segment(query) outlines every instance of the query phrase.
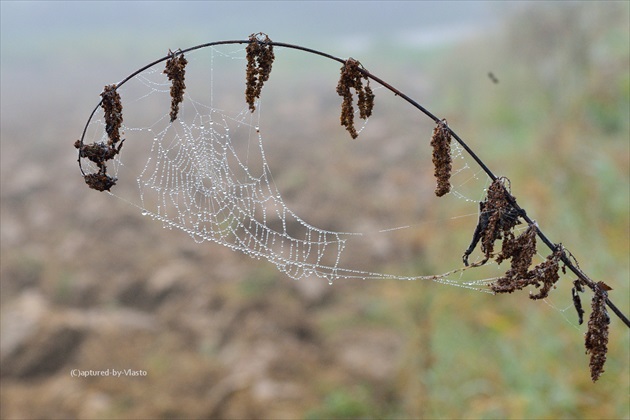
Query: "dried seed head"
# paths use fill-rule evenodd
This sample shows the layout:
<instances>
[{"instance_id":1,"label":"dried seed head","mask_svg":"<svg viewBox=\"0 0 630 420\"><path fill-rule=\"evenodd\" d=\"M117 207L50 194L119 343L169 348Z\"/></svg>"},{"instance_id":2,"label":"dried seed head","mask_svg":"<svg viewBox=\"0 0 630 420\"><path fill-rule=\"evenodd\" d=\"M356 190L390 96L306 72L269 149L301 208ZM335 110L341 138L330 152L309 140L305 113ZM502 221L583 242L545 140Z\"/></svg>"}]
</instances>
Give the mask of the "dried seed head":
<instances>
[{"instance_id":1,"label":"dried seed head","mask_svg":"<svg viewBox=\"0 0 630 420\"><path fill-rule=\"evenodd\" d=\"M610 320L606 308L607 291L599 281L598 286L595 290L591 304L592 308L588 323L588 329L585 338L586 353L591 355L589 364L591 376L593 382L597 381L600 376L604 371L603 368L606 360L608 339L608 330Z\"/></svg>"},{"instance_id":2,"label":"dried seed head","mask_svg":"<svg viewBox=\"0 0 630 420\"><path fill-rule=\"evenodd\" d=\"M530 285L540 289L537 294L530 293L530 298L535 300L546 298L551 290L559 279L559 263L564 253L564 249L560 244L557 250L547 257L545 261L529 270L532 259L536 252L535 240L536 230L535 225L530 225L527 231L522 234L516 239L508 240L509 244L505 246L497 260L501 259L512 258L512 266L504 275L489 286L496 293L511 293L517 290L520 290Z\"/></svg>"},{"instance_id":3,"label":"dried seed head","mask_svg":"<svg viewBox=\"0 0 630 420\"><path fill-rule=\"evenodd\" d=\"M446 120L438 121L434 129L430 144L433 148L433 155L434 173L437 183L435 194L440 197L450 192L451 187L450 180L452 167L451 148L451 134L447 127Z\"/></svg>"},{"instance_id":4,"label":"dried seed head","mask_svg":"<svg viewBox=\"0 0 630 420\"><path fill-rule=\"evenodd\" d=\"M481 242L481 248L487 258L492 258L494 250L494 244L496 240L500 239L518 224L518 213L510 203L507 198L509 186L509 180L503 177L499 177L488 187L486 202L484 210L488 218L487 226L482 235Z\"/></svg>"},{"instance_id":5,"label":"dried seed head","mask_svg":"<svg viewBox=\"0 0 630 420\"><path fill-rule=\"evenodd\" d=\"M104 111L105 123L105 129L108 136L108 143L101 143L83 144L82 140L76 140L73 146L79 150L79 159L86 158L96 164L99 168L98 172L90 174L84 174L84 179L90 188L100 191L110 190L110 188L116 184L117 179L107 175L107 169L106 162L114 158L120 151L124 142L120 137L120 129L123 120L121 99L116 89L116 84L105 86L101 94L102 98L101 105Z\"/></svg>"},{"instance_id":6,"label":"dried seed head","mask_svg":"<svg viewBox=\"0 0 630 420\"><path fill-rule=\"evenodd\" d=\"M508 232L505 236L503 240L501 253L497 256L496 261L500 264L503 260L511 258L511 263L510 272L513 273L513 277L521 276L525 276L531 266L533 257L536 253L536 242L537 228L535 224L531 224L525 231L515 238L513 232Z\"/></svg>"},{"instance_id":7,"label":"dried seed head","mask_svg":"<svg viewBox=\"0 0 630 420\"><path fill-rule=\"evenodd\" d=\"M509 179L502 177L494 180L488 189L486 199L479 203L480 209L478 224L475 229L471 243L463 255L463 263L468 266L468 258L474 250L479 242L481 242L481 249L486 259L474 265L484 265L493 255L495 241L502 238L513 238L511 231L515 225L520 224L519 218L520 212L516 207L512 206L511 202L515 202L515 198L509 193Z\"/></svg>"},{"instance_id":8,"label":"dried seed head","mask_svg":"<svg viewBox=\"0 0 630 420\"><path fill-rule=\"evenodd\" d=\"M365 120L371 116L375 97L369 84L369 79L366 78L366 84L363 88L357 91L358 96L357 105L359 109L360 118ZM359 79L359 85L363 86L362 85Z\"/></svg>"},{"instance_id":9,"label":"dried seed head","mask_svg":"<svg viewBox=\"0 0 630 420\"><path fill-rule=\"evenodd\" d=\"M117 179L110 176L103 172L97 172L99 173L87 174L83 177L87 185L91 188L100 191L109 191L116 183Z\"/></svg>"},{"instance_id":10,"label":"dried seed head","mask_svg":"<svg viewBox=\"0 0 630 420\"><path fill-rule=\"evenodd\" d=\"M185 67L188 63L183 53L175 53L169 50L168 55L171 57L167 60L165 70L162 72L167 75L169 79L172 83L170 91L171 97L171 102L170 121L173 122L177 117L179 109L179 105L183 100L183 95L186 87L185 84Z\"/></svg>"},{"instance_id":11,"label":"dried seed head","mask_svg":"<svg viewBox=\"0 0 630 420\"><path fill-rule=\"evenodd\" d=\"M106 133L108 134L109 140L108 144L113 147L120 139L120 128L123 120L121 98L116 89L117 87L115 84L105 86L103 92L101 93L102 99L101 105L104 111Z\"/></svg>"},{"instance_id":12,"label":"dried seed head","mask_svg":"<svg viewBox=\"0 0 630 420\"><path fill-rule=\"evenodd\" d=\"M530 294L530 298L534 300L546 298L551 290L559 279L559 262L563 254L563 249L560 245L557 250L547 257L545 261L535 267L527 273L527 277L530 283L541 290L536 294Z\"/></svg>"},{"instance_id":13,"label":"dried seed head","mask_svg":"<svg viewBox=\"0 0 630 420\"><path fill-rule=\"evenodd\" d=\"M273 47L272 42L266 34L260 33L256 34L251 34L249 38L250 42L246 48L247 67L246 68L246 87L245 96L251 112L255 112L255 100L259 98L264 84L269 78L275 57L273 51Z\"/></svg>"},{"instance_id":14,"label":"dried seed head","mask_svg":"<svg viewBox=\"0 0 630 420\"><path fill-rule=\"evenodd\" d=\"M496 293L511 293L532 284L528 273L532 262L533 257L536 253L536 236L537 230L536 225L531 224L525 232L515 238L511 231L504 235L501 255L500 253L495 260L499 263L506 259L511 259L511 267L503 276L489 286Z\"/></svg>"},{"instance_id":15,"label":"dried seed head","mask_svg":"<svg viewBox=\"0 0 630 420\"><path fill-rule=\"evenodd\" d=\"M354 125L354 119L353 96L350 89L354 89L358 97L357 102L357 106L359 109L359 115L361 119L366 119L370 117L373 109L375 96L369 85L369 78L362 74L359 68L360 62L351 58L348 58L341 69L340 76L336 90L339 96L342 96L342 103L340 121L341 125L345 127L353 139L358 137L357 131ZM366 86L363 86L362 80L366 80Z\"/></svg>"},{"instance_id":16,"label":"dried seed head","mask_svg":"<svg viewBox=\"0 0 630 420\"><path fill-rule=\"evenodd\" d=\"M116 154L118 153L119 149L115 148L103 143L94 143L87 145L81 145L79 140L79 143L75 143L75 147L79 149L79 153L80 157L84 157L95 163L100 167L105 161L113 159Z\"/></svg>"}]
</instances>

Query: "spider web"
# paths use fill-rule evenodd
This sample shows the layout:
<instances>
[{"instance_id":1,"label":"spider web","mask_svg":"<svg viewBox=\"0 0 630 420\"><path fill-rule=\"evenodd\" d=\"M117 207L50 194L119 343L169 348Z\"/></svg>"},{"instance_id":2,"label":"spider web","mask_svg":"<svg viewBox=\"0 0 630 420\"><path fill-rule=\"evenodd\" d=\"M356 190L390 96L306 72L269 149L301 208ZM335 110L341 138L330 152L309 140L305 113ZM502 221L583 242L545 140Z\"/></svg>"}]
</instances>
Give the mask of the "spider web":
<instances>
[{"instance_id":1,"label":"spider web","mask_svg":"<svg viewBox=\"0 0 630 420\"><path fill-rule=\"evenodd\" d=\"M270 82L264 89L255 113L250 112L243 97L244 83L245 53L243 48L213 48L187 53L186 91L178 118L172 123L169 118L170 86L159 64L145 71L119 89L123 105L125 144L110 170L120 180L110 193L139 208L144 215L162 223L165 228L182 230L198 242L214 242L253 258L266 260L290 278L319 277L331 283L339 279L375 279L426 280L488 292L487 285L503 273L495 271L484 279L469 279L461 265L461 254L467 245L477 220L477 202L483 197L488 178L470 165L462 150L454 145L452 150L453 166L451 201L464 202L464 214L429 216L428 220L412 220L408 225L389 215L401 207L400 203L387 204L387 197L373 197L360 190L350 201L358 203L354 210L363 208L362 200L383 202L388 217L373 217L364 230L359 222L353 225L356 229L339 229L335 220L300 217L294 208L301 207L297 199L287 200L273 173L266 152L270 145L276 152L287 147L270 140L277 136L299 137L302 125L294 119L313 119L312 114L302 115L295 109L283 110L282 105L270 105L270 113L288 114L292 123L263 124L267 96L287 95L282 87L282 56L276 59ZM466 240L446 260L452 269L439 270L441 274L389 273L380 269L388 263L370 264L369 250L400 238L407 240L423 236L427 225L449 221L464 228ZM364 135L368 137L365 153L374 151L374 141L370 142L370 129L374 124L378 135L382 123L372 121L359 128L359 139L352 140L338 123L339 98L334 96L335 79L338 75L334 68L327 69L334 113L325 116L337 137L329 140L356 150ZM433 188L432 167L427 166L410 185L426 190L415 199L420 203L425 196L434 206L437 200L427 188ZM85 141L107 141L103 116L91 122ZM412 139L419 152L430 159L428 144L431 128L427 126L421 140ZM375 113L388 106L385 90L376 88L377 101ZM327 172L331 163L324 161L318 172ZM287 165L299 166L295 158L283 161ZM274 77L281 79L275 88L271 87ZM424 210L406 213L420 217ZM369 270L360 267L366 260ZM344 160L353 160L354 156L344 156ZM298 157L303 146L297 145ZM311 207L324 205L321 200ZM307 158L310 152L304 152L301 157ZM326 204L334 209L335 202Z\"/></svg>"}]
</instances>

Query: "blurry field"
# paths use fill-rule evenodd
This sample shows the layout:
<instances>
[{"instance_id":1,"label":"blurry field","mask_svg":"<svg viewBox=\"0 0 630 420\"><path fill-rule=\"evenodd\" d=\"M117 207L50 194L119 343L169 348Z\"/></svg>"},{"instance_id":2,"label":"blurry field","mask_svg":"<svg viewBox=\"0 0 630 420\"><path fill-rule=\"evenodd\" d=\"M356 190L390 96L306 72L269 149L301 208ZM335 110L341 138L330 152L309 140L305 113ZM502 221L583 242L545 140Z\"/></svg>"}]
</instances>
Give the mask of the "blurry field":
<instances>
[{"instance_id":1,"label":"blurry field","mask_svg":"<svg viewBox=\"0 0 630 420\"><path fill-rule=\"evenodd\" d=\"M2 418L614 418L630 418L630 334L622 323L612 315L606 373L593 385L584 348L585 326L578 326L570 295L571 276L565 276L546 302L528 300L526 291L500 297L430 282L370 281L307 282L290 280L268 263L256 261L214 244L197 244L181 232L164 229L122 201L88 189L80 178L73 146L103 86L163 53L171 45L154 47L158 53L108 50L90 57L78 57L68 48L59 60L52 58L47 42L2 62L1 245L2 359L0 377ZM449 122L497 174L511 178L513 194L551 240L565 244L588 275L613 287L610 297L626 315L630 309L630 149L630 34L627 3L578 3L571 6L529 5L488 34L444 47L418 48L407 45L377 45L351 56ZM354 261L380 271L396 270L401 274L432 274L457 267L476 223L476 204L452 197L434 198L429 144L432 122L378 89L374 115L361 138L352 141L338 124L339 99L334 92L339 67L316 61L307 71L299 54L285 53L263 94L265 119L285 124L267 151L274 176L288 203L301 215L341 230L374 221L390 227L415 222L415 228L401 231L378 258L353 253ZM70 377L71 369L145 369L147 377ZM84 76L82 68L91 59L104 65ZM304 142L289 148L282 136ZM590 294L582 296L588 317ZM330 51L315 40L307 46ZM109 45L126 43L114 37Z\"/></svg>"}]
</instances>

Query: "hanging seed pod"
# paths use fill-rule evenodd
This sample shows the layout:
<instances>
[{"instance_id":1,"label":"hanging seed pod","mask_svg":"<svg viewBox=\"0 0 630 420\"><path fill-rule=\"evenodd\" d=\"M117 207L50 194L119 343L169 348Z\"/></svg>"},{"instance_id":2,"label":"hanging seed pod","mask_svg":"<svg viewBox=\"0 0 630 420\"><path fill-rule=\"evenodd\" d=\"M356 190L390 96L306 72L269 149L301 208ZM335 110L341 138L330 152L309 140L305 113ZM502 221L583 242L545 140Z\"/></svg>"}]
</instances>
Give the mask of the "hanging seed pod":
<instances>
[{"instance_id":1,"label":"hanging seed pod","mask_svg":"<svg viewBox=\"0 0 630 420\"><path fill-rule=\"evenodd\" d=\"M522 271L524 265L529 258L530 263L532 258L528 256L532 249L524 250L516 268L508 270L505 275L490 285L490 289L496 293L511 293L531 285L541 290L536 294L530 293L530 299L536 300L548 297L550 291L559 279L559 262L562 256L563 249L560 245L560 248L547 257L545 261L524 273Z\"/></svg>"},{"instance_id":2,"label":"hanging seed pod","mask_svg":"<svg viewBox=\"0 0 630 420\"><path fill-rule=\"evenodd\" d=\"M250 42L246 48L247 67L246 68L246 87L245 96L251 112L255 111L255 100L260 97L264 83L268 80L271 72L273 62L275 58L271 39L265 34L261 32L257 34L251 34L249 38Z\"/></svg>"},{"instance_id":3,"label":"hanging seed pod","mask_svg":"<svg viewBox=\"0 0 630 420\"><path fill-rule=\"evenodd\" d=\"M96 164L98 168L98 172L90 174L84 174L84 179L87 185L91 188L100 191L109 191L111 187L116 184L117 179L108 175L106 162L114 158L120 151L124 142L120 137L120 129L123 120L121 98L117 91L117 86L114 84L105 86L101 94L102 100L100 106L104 109L105 126L105 130L108 136L107 144L102 142L89 144L83 144L81 140L77 140L74 145L79 151L79 159L85 158Z\"/></svg>"},{"instance_id":4,"label":"hanging seed pod","mask_svg":"<svg viewBox=\"0 0 630 420\"><path fill-rule=\"evenodd\" d=\"M354 125L354 118L353 95L350 89L354 89L358 97L357 102L360 118L365 120L371 116L374 104L375 96L369 84L369 78L361 73L359 69L360 62L351 58L348 58L341 69L340 76L336 90L339 96L342 96L342 101L340 121L341 125L345 127L353 139L358 138L358 133ZM364 87L362 80L367 81Z\"/></svg>"},{"instance_id":5,"label":"hanging seed pod","mask_svg":"<svg viewBox=\"0 0 630 420\"><path fill-rule=\"evenodd\" d=\"M588 323L588 329L585 338L586 353L591 355L589 364L591 376L593 382L597 381L600 376L604 371L603 367L606 361L608 338L608 332L610 319L606 309L606 305L607 291L603 286L602 282L597 282L599 287L595 289L591 305L592 309Z\"/></svg>"},{"instance_id":6,"label":"hanging seed pod","mask_svg":"<svg viewBox=\"0 0 630 420\"><path fill-rule=\"evenodd\" d=\"M530 299L536 300L548 297L550 290L555 287L555 283L559 280L559 263L564 249L560 245L557 250L547 257L545 261L535 267L527 273L528 282L541 290L536 294L530 293Z\"/></svg>"},{"instance_id":7,"label":"hanging seed pod","mask_svg":"<svg viewBox=\"0 0 630 420\"><path fill-rule=\"evenodd\" d=\"M98 191L108 191L116 184L117 178L110 176L103 172L97 172L99 173L88 174L84 176L84 180L89 187Z\"/></svg>"},{"instance_id":8,"label":"hanging seed pod","mask_svg":"<svg viewBox=\"0 0 630 420\"><path fill-rule=\"evenodd\" d=\"M171 102L170 121L172 122L176 120L178 115L180 103L183 101L183 97L186 86L185 85L185 68L188 62L185 58L183 53L176 54L170 50L168 54L170 57L166 63L166 67L163 73L166 74L171 83L170 96L171 94Z\"/></svg>"},{"instance_id":9,"label":"hanging seed pod","mask_svg":"<svg viewBox=\"0 0 630 420\"><path fill-rule=\"evenodd\" d=\"M451 188L450 179L452 167L451 148L451 134L447 127L447 121L444 119L436 123L430 143L433 148L433 155L434 175L437 181L437 185L435 191L436 196L440 197L450 192Z\"/></svg>"},{"instance_id":10,"label":"hanging seed pod","mask_svg":"<svg viewBox=\"0 0 630 420\"><path fill-rule=\"evenodd\" d=\"M101 106L104 110L105 124L106 122L105 129L109 139L108 146L114 146L120 139L120 128L123 120L121 98L116 89L117 88L116 84L106 85L101 95L102 99Z\"/></svg>"},{"instance_id":11,"label":"hanging seed pod","mask_svg":"<svg viewBox=\"0 0 630 420\"><path fill-rule=\"evenodd\" d=\"M497 179L489 186L484 211L488 218L487 226L482 235L481 242L481 248L486 258L492 258L494 250L494 244L496 240L500 239L518 224L518 213L510 203L506 194L508 194L506 184L509 186L509 179L502 177Z\"/></svg>"},{"instance_id":12,"label":"hanging seed pod","mask_svg":"<svg viewBox=\"0 0 630 420\"><path fill-rule=\"evenodd\" d=\"M536 239L537 229L535 224L531 224L525 232L515 238L512 232L506 233L503 241L501 254L497 256L496 260L498 264L507 259L511 259L511 267L504 275L489 286L495 293L511 293L516 290L520 290L530 284L528 273L533 257L536 253Z\"/></svg>"},{"instance_id":13,"label":"hanging seed pod","mask_svg":"<svg viewBox=\"0 0 630 420\"><path fill-rule=\"evenodd\" d=\"M519 223L519 211L511 205L507 197L509 193L509 180L504 177L496 178L488 189L486 199L480 203L479 219L470 245L463 255L463 263L468 266L468 258L481 240L481 249L484 254L485 258L479 265L483 264L493 257L495 241L505 236L509 235L510 231Z\"/></svg>"}]
</instances>

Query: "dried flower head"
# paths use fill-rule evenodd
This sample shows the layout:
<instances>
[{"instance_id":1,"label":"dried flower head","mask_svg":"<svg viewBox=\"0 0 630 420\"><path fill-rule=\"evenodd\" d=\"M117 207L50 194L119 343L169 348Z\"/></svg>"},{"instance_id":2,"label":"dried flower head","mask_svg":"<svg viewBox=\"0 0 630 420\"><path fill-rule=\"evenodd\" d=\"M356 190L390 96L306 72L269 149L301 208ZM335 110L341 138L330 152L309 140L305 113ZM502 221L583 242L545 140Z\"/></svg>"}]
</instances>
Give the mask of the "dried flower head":
<instances>
[{"instance_id":1,"label":"dried flower head","mask_svg":"<svg viewBox=\"0 0 630 420\"><path fill-rule=\"evenodd\" d=\"M172 52L170 49L168 55L171 57L167 60L165 70L162 72L167 75L172 84L170 89L171 101L170 121L173 122L177 117L179 109L179 105L183 100L183 95L186 87L185 84L185 67L188 63L184 56L184 54L180 52L179 54Z\"/></svg>"},{"instance_id":2,"label":"dried flower head","mask_svg":"<svg viewBox=\"0 0 630 420\"><path fill-rule=\"evenodd\" d=\"M518 223L518 213L512 206L507 198L509 182L506 178L502 177L497 179L489 186L484 210L488 216L488 225L482 237L481 244L481 248L487 258L491 258L493 254L495 241L502 238L502 234L510 231Z\"/></svg>"},{"instance_id":3,"label":"dried flower head","mask_svg":"<svg viewBox=\"0 0 630 420\"><path fill-rule=\"evenodd\" d=\"M444 119L437 122L436 127L434 128L430 144L433 148L433 153L434 175L437 181L437 185L435 190L435 194L440 197L450 192L451 188L450 179L452 167L451 148L451 134L447 127L447 121Z\"/></svg>"},{"instance_id":4,"label":"dried flower head","mask_svg":"<svg viewBox=\"0 0 630 420\"><path fill-rule=\"evenodd\" d=\"M511 265L509 270L507 270L504 276L496 280L490 287L496 293L511 293L525 287L531 283L528 273L531 265L533 257L536 253L536 240L537 228L535 224L531 224L525 231L515 238L512 232L507 233L503 240L502 251L495 259L499 263L507 259L511 259Z\"/></svg>"},{"instance_id":5,"label":"dried flower head","mask_svg":"<svg viewBox=\"0 0 630 420\"><path fill-rule=\"evenodd\" d=\"M540 264L536 266L526 274L530 283L541 290L536 294L530 293L530 298L534 300L546 298L551 290L559 279L559 263L563 253L563 249L561 245Z\"/></svg>"},{"instance_id":6,"label":"dried flower head","mask_svg":"<svg viewBox=\"0 0 630 420\"><path fill-rule=\"evenodd\" d=\"M496 293L511 293L531 285L541 290L536 294L530 293L530 298L536 300L546 298L551 290L559 279L559 262L563 254L563 249L561 246L545 259L546 260L532 269L523 271L525 264L530 263L534 254L529 255L533 251L535 254L535 249L528 245L522 250L517 258L516 266L509 269L505 275L490 285L491 290Z\"/></svg>"},{"instance_id":7,"label":"dried flower head","mask_svg":"<svg viewBox=\"0 0 630 420\"><path fill-rule=\"evenodd\" d=\"M271 39L265 34L261 32L257 34L251 34L249 38L250 42L246 48L247 67L246 70L246 87L245 96L251 112L255 112L255 102L260 96L264 83L269 79L274 59L273 47Z\"/></svg>"},{"instance_id":8,"label":"dried flower head","mask_svg":"<svg viewBox=\"0 0 630 420\"><path fill-rule=\"evenodd\" d=\"M86 183L89 187L98 191L108 191L116 184L117 178L109 176L105 173L100 172L84 175L84 179Z\"/></svg>"},{"instance_id":9,"label":"dried flower head","mask_svg":"<svg viewBox=\"0 0 630 420\"><path fill-rule=\"evenodd\" d=\"M90 188L100 191L109 191L111 187L115 185L117 179L108 175L106 162L114 158L120 151L124 142L120 137L120 129L123 120L121 98L117 91L117 86L114 84L105 86L101 94L102 98L101 105L104 111L105 125L105 130L108 136L108 140L106 144L102 142L95 142L91 144L83 144L82 140L78 140L73 144L79 151L79 159L86 158L96 164L99 170L96 173L84 174L84 179Z\"/></svg>"},{"instance_id":10,"label":"dried flower head","mask_svg":"<svg viewBox=\"0 0 630 420\"><path fill-rule=\"evenodd\" d=\"M529 225L527 229L515 238L512 230L506 234L503 240L501 253L496 258L496 262L500 264L504 260L511 258L511 270L518 275L524 275L528 270L532 262L532 258L536 253L536 237L538 230L535 223Z\"/></svg>"},{"instance_id":11,"label":"dried flower head","mask_svg":"<svg viewBox=\"0 0 630 420\"><path fill-rule=\"evenodd\" d=\"M101 105L104 111L105 123L105 129L109 139L109 145L112 146L116 144L120 139L120 128L123 120L121 98L117 91L117 84L106 85L101 95L102 97Z\"/></svg>"},{"instance_id":12,"label":"dried flower head","mask_svg":"<svg viewBox=\"0 0 630 420\"><path fill-rule=\"evenodd\" d=\"M79 156L86 158L95 163L100 167L102 166L104 162L111 159L118 153L117 149L103 143L94 143L87 145L81 145L80 140L75 141L75 146L79 151Z\"/></svg>"},{"instance_id":13,"label":"dried flower head","mask_svg":"<svg viewBox=\"0 0 630 420\"><path fill-rule=\"evenodd\" d=\"M476 247L477 243L481 241L481 249L484 254L485 259L477 265L483 264L493 257L495 241L508 234L519 223L519 211L511 205L507 195L509 195L514 202L515 198L509 194L509 180L503 176L494 180L487 190L487 195L485 200L479 203L480 208L478 224L475 229L471 243L463 255L463 263L468 266L468 258Z\"/></svg>"},{"instance_id":14,"label":"dried flower head","mask_svg":"<svg viewBox=\"0 0 630 420\"><path fill-rule=\"evenodd\" d=\"M77 140L74 145L79 151L79 158L86 158L95 163L98 167L98 172L90 174L85 174L84 178L89 187L96 190L101 191L109 190L116 183L117 179L106 174L107 170L106 161L113 159L115 155L119 153L124 142L124 138L117 147L111 146L110 144L98 143L94 143L86 145L82 144L81 140Z\"/></svg>"},{"instance_id":15,"label":"dried flower head","mask_svg":"<svg viewBox=\"0 0 630 420\"><path fill-rule=\"evenodd\" d=\"M358 97L357 106L359 109L359 115L361 119L366 119L370 117L373 109L375 96L369 84L369 78L360 71L360 62L351 58L348 58L341 69L341 73L336 90L338 94L343 97L341 111L340 122L350 134L353 139L358 137L357 131L354 125L354 117L353 96L350 89L354 89ZM367 81L364 87L362 80Z\"/></svg>"},{"instance_id":16,"label":"dried flower head","mask_svg":"<svg viewBox=\"0 0 630 420\"><path fill-rule=\"evenodd\" d=\"M607 290L599 281L595 289L591 305L592 309L588 323L588 329L585 338L586 353L591 355L589 364L591 376L593 382L597 381L600 376L604 371L603 368L606 360L608 339L608 330L610 320L606 308Z\"/></svg>"}]
</instances>

